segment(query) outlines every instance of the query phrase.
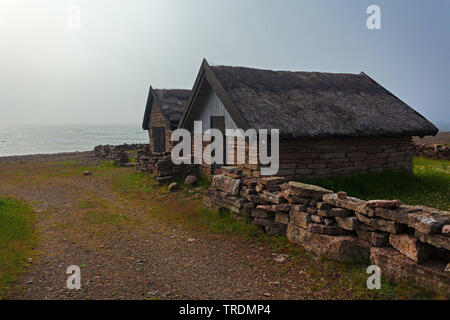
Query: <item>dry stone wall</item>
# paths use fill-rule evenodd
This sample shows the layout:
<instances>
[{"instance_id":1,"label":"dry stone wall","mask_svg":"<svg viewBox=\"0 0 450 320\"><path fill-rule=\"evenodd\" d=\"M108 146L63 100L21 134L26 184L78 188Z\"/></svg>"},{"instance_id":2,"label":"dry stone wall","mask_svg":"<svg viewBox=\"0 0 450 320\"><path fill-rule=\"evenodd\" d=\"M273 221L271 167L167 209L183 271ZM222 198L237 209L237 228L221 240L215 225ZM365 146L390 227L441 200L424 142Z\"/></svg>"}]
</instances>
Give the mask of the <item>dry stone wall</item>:
<instances>
[{"instance_id":1,"label":"dry stone wall","mask_svg":"<svg viewBox=\"0 0 450 320\"><path fill-rule=\"evenodd\" d=\"M102 159L111 160L118 164L124 164L129 162L129 158L127 154L127 151L137 150L145 147L145 144L124 144L122 145L99 145L94 148L95 156Z\"/></svg>"},{"instance_id":2,"label":"dry stone wall","mask_svg":"<svg viewBox=\"0 0 450 320\"><path fill-rule=\"evenodd\" d=\"M379 266L384 274L391 278L413 280L420 284L437 288L448 287L450 283L450 212L422 206L403 205L400 200L377 200L367 201L351 197L344 192L337 193L320 187L287 180L283 177L250 178L242 176L242 169L237 167L222 167L222 174L214 176L204 205L230 209L239 217L250 217L252 223L271 235L286 235L290 242L303 247L308 251L340 261L346 261L361 257L370 257L372 263Z\"/></svg>"},{"instance_id":3,"label":"dry stone wall","mask_svg":"<svg viewBox=\"0 0 450 320\"><path fill-rule=\"evenodd\" d=\"M170 152L163 153L159 154L152 153L150 145L147 145L143 148L138 150L136 162L137 162L137 172L143 172L149 174L154 177L161 182L167 181L173 178L174 176L184 174L189 174L195 172L196 167L191 165L175 165L172 161Z\"/></svg>"},{"instance_id":4,"label":"dry stone wall","mask_svg":"<svg viewBox=\"0 0 450 320\"><path fill-rule=\"evenodd\" d=\"M447 146L439 145L441 144L432 145L416 144L415 147L416 156L434 159L445 160L450 160L450 148Z\"/></svg>"}]
</instances>

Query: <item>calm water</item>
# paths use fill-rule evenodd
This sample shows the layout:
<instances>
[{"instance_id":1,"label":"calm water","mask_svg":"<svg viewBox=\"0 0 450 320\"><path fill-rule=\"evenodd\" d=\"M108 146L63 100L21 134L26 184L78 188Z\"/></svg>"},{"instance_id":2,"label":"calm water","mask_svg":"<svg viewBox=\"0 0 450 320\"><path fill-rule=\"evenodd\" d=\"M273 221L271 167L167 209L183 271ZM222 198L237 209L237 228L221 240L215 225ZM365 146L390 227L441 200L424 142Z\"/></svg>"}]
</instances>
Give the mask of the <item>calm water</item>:
<instances>
[{"instance_id":1,"label":"calm water","mask_svg":"<svg viewBox=\"0 0 450 320\"><path fill-rule=\"evenodd\" d=\"M147 132L142 130L139 125L83 125L79 126L73 125L8 125L0 124L0 156L39 154L79 151L88 151L93 149L95 145L104 144L143 143L148 143L148 139Z\"/></svg>"}]
</instances>

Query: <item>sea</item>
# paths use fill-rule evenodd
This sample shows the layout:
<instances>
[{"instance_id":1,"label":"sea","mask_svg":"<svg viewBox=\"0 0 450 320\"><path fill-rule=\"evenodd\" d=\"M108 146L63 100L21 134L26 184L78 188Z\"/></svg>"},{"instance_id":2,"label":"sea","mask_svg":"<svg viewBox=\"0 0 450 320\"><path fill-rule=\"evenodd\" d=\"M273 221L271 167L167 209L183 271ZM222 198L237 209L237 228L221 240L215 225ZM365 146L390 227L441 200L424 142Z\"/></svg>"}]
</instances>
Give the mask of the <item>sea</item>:
<instances>
[{"instance_id":1,"label":"sea","mask_svg":"<svg viewBox=\"0 0 450 320\"><path fill-rule=\"evenodd\" d=\"M40 154L47 154L78 151L90 151L97 145L102 145L106 144L115 145L127 143L148 143L148 135L146 131L142 130L140 124L123 124L115 125L111 124L69 125L60 124L56 125L20 124L21 125L5 124L0 122L0 157L5 156ZM440 131L450 131L450 124L438 124Z\"/></svg>"},{"instance_id":2,"label":"sea","mask_svg":"<svg viewBox=\"0 0 450 320\"><path fill-rule=\"evenodd\" d=\"M113 125L109 124L87 125L24 125L0 124L0 157L5 156L20 155L43 154L47 154L78 151L90 151L97 145L102 145L106 144L115 145L127 143L148 143L148 136L146 131L142 130L139 124L127 124Z\"/></svg>"}]
</instances>

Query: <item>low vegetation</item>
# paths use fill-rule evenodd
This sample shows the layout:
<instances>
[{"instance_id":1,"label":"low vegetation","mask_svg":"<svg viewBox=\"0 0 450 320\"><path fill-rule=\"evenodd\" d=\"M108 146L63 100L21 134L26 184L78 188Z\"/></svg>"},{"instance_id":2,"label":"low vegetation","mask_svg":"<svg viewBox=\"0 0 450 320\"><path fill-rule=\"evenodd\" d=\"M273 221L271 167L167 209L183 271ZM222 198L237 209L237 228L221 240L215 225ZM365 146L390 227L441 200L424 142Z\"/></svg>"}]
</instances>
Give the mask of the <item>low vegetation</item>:
<instances>
[{"instance_id":1,"label":"low vegetation","mask_svg":"<svg viewBox=\"0 0 450 320\"><path fill-rule=\"evenodd\" d=\"M351 263L344 264L321 258L317 258L304 250L290 244L285 237L270 237L251 224L245 218L237 220L233 214L225 210L218 211L202 208L199 193L202 188L197 187L195 191L189 186L184 186L181 182L179 189L174 193L167 192L167 186L159 186L154 179L145 175L126 170L120 170L115 172L114 186L120 192L122 196L131 200L136 203L148 203L149 209L149 214L153 217L161 219L169 224L182 225L186 228L193 229L200 234L215 233L236 237L246 241L256 241L267 246L272 250L281 254L287 254L288 258L306 267L310 274L320 280L321 286L332 288L332 295L325 298L336 299L351 296L358 299L422 299L445 298L447 293L437 293L421 288L409 283L393 283L384 278L381 290L370 291L366 287L367 274L365 269L370 265L369 261L355 261Z\"/></svg>"},{"instance_id":2,"label":"low vegetation","mask_svg":"<svg viewBox=\"0 0 450 320\"><path fill-rule=\"evenodd\" d=\"M317 179L311 179L305 182L318 185L334 191L345 191L350 195L358 198L367 200L382 199L401 199L405 204L416 205L424 205L445 210L450 210L450 161L419 158L415 158L413 173L387 171L380 173L358 174L347 176Z\"/></svg>"},{"instance_id":3,"label":"low vegetation","mask_svg":"<svg viewBox=\"0 0 450 320\"><path fill-rule=\"evenodd\" d=\"M35 246L36 238L35 227L35 216L30 208L26 205L18 201L11 198L0 198L0 299L6 291L10 283L16 280L19 275L23 272L26 265L31 261L32 251Z\"/></svg>"},{"instance_id":4,"label":"low vegetation","mask_svg":"<svg viewBox=\"0 0 450 320\"><path fill-rule=\"evenodd\" d=\"M202 194L208 185L207 179L201 179L196 186L185 186L181 179L177 181L179 186L175 192L169 193L166 185L160 186L156 180L144 174L138 173L132 168L115 167L110 162L103 162L96 166L91 166L75 161L67 162L53 163L47 169L27 175L33 177L41 184L43 179L55 179L66 178L81 179L84 171L89 171L111 185L120 197L120 204L127 208L127 214L122 214L123 210L116 205L98 199L94 196L84 197L77 203L77 209L82 218L82 224L86 224L91 231L111 232L118 226L127 225L144 226L147 220L157 219L171 226L180 226L193 231L200 236L207 237L216 234L266 246L277 253L286 254L287 258L305 267L307 271L316 281L312 291L327 287L329 294L322 298L335 299L352 297L359 299L412 299L449 298L447 293L432 292L407 283L392 283L384 279L381 290L370 291L366 287L368 261L356 261L346 264L336 262L316 257L302 249L291 245L285 237L270 237L252 225L245 219L237 220L231 212L205 209L201 205ZM398 173L384 173L309 181L337 191L344 190L354 196L367 199L384 198L399 198L409 204L423 204L448 210L450 202L450 161L415 159L414 166L414 174ZM30 256L36 240L34 229L34 215L29 207L15 200L0 198L0 290L5 289L10 282L15 280L25 267ZM145 216L138 219L128 214L135 211L146 212ZM279 272L291 272L287 269Z\"/></svg>"}]
</instances>

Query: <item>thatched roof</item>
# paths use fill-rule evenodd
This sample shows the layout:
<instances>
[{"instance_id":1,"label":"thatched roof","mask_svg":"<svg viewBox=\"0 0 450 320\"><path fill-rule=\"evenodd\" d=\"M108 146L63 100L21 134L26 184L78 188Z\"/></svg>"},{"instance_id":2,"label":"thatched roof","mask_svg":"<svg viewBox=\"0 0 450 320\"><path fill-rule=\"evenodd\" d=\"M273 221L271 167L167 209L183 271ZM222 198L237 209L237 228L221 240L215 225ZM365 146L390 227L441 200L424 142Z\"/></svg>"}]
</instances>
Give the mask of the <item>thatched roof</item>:
<instances>
[{"instance_id":1,"label":"thatched roof","mask_svg":"<svg viewBox=\"0 0 450 320\"><path fill-rule=\"evenodd\" d=\"M205 60L199 73L205 76L237 122L246 123L249 128L260 129L279 129L282 136L295 138L302 137L314 138L329 137L392 136L402 135L415 136L434 135L439 131L433 124L365 74L341 74L310 72L293 72L264 70L241 67L219 66L209 66ZM188 118L183 116L183 122Z\"/></svg>"},{"instance_id":2,"label":"thatched roof","mask_svg":"<svg viewBox=\"0 0 450 320\"><path fill-rule=\"evenodd\" d=\"M190 90L174 89L154 89L150 86L149 94L148 98L142 126L144 130L148 130L149 120L153 103L155 101L157 105L161 110L166 120L170 125L171 130L176 129L184 110L186 102L189 98L191 92Z\"/></svg>"}]
</instances>

